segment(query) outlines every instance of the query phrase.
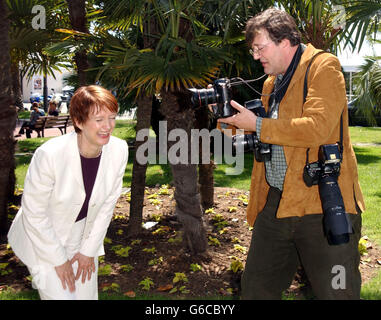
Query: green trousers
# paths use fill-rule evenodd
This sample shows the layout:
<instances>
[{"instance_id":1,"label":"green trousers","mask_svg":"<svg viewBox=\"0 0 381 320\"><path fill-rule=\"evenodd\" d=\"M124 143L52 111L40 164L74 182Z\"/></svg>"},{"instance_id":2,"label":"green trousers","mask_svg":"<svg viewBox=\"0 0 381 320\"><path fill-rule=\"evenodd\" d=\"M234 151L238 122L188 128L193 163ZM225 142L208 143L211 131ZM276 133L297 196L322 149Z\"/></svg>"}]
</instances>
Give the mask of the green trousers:
<instances>
[{"instance_id":1,"label":"green trousers","mask_svg":"<svg viewBox=\"0 0 381 320\"><path fill-rule=\"evenodd\" d=\"M307 215L302 217L276 218L276 213L281 196L281 191L275 188L270 188L265 207L259 214L254 225L251 243L241 281L242 299L281 299L282 292L289 288L298 266L302 266L312 287L313 293L316 298L325 300L338 299L360 299L361 275L359 270L360 256L358 250L358 242L361 236L361 214L349 214L355 232L350 235L350 240L347 244L329 245L323 230L322 214Z\"/></svg>"}]
</instances>

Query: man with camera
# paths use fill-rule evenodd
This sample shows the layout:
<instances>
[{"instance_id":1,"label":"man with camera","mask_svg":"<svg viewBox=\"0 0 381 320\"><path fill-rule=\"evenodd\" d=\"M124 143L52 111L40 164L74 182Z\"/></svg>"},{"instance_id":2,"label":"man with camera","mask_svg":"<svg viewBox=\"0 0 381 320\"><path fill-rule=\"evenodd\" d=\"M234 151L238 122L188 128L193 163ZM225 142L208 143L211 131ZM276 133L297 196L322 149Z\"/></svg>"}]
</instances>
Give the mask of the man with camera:
<instances>
[{"instance_id":1,"label":"man with camera","mask_svg":"<svg viewBox=\"0 0 381 320\"><path fill-rule=\"evenodd\" d=\"M358 249L361 230L361 213L365 208L364 202L358 179L356 158L350 140L348 126L348 116L345 83L338 59L331 54L322 52L311 45L301 44L300 34L292 17L283 11L271 8L250 19L247 23L245 33L247 42L254 59L260 61L268 77L263 86L262 101L266 111L266 117L259 116L232 100L231 104L238 112L233 116L217 120L245 130L256 132L260 142L271 146L271 160L254 161L247 217L249 224L254 226L251 244L241 282L243 299L280 299L282 292L288 288L299 265L303 267L317 299L360 299L361 277L358 267L360 259Z\"/></svg>"}]
</instances>

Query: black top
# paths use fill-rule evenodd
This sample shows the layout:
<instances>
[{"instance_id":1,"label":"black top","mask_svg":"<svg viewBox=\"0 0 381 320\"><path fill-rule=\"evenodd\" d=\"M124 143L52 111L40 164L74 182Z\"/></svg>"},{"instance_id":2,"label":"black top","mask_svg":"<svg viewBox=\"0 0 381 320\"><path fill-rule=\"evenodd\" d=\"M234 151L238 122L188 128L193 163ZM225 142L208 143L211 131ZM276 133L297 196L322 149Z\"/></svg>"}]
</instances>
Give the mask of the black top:
<instances>
[{"instance_id":1,"label":"black top","mask_svg":"<svg viewBox=\"0 0 381 320\"><path fill-rule=\"evenodd\" d=\"M81 220L87 217L88 207L89 202L97 174L98 169L101 157L101 153L98 157L94 158L86 158L81 155L80 157L81 159L82 173L83 179L86 195L86 197L80 212L76 220L76 222Z\"/></svg>"},{"instance_id":2,"label":"black top","mask_svg":"<svg viewBox=\"0 0 381 320\"><path fill-rule=\"evenodd\" d=\"M56 110L52 110L48 112L48 115L54 116L58 116L59 114L60 113Z\"/></svg>"}]
</instances>

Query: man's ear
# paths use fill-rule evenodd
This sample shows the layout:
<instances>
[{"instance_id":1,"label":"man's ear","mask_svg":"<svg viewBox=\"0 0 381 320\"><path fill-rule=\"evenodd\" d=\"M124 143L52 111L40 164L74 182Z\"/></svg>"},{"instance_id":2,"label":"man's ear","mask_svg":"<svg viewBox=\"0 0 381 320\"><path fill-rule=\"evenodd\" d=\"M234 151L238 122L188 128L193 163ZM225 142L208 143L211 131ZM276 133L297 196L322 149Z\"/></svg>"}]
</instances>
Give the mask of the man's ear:
<instances>
[{"instance_id":1,"label":"man's ear","mask_svg":"<svg viewBox=\"0 0 381 320\"><path fill-rule=\"evenodd\" d=\"M291 44L289 40L285 38L286 39L283 39L280 43L280 44L282 48L286 48L291 47Z\"/></svg>"}]
</instances>

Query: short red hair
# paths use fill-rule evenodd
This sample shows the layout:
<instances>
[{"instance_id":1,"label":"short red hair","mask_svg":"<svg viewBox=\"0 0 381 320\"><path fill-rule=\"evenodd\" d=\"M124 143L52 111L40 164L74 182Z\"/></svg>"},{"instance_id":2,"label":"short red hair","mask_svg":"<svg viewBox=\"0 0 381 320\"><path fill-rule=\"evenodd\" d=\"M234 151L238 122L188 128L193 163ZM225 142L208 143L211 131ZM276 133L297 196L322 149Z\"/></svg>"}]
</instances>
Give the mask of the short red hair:
<instances>
[{"instance_id":1,"label":"short red hair","mask_svg":"<svg viewBox=\"0 0 381 320\"><path fill-rule=\"evenodd\" d=\"M76 126L76 123L81 124L85 123L89 119L89 115L96 112L101 109L104 108L116 113L118 112L118 104L116 99L112 93L108 90L98 85L91 85L87 86L83 86L76 90L70 101L70 109L69 107L70 116L73 122L74 128L77 133L81 132L81 129Z\"/></svg>"}]
</instances>

